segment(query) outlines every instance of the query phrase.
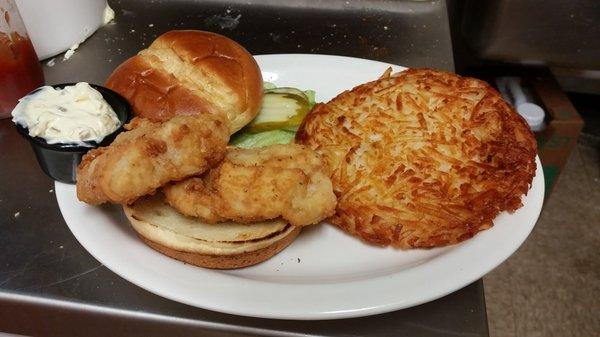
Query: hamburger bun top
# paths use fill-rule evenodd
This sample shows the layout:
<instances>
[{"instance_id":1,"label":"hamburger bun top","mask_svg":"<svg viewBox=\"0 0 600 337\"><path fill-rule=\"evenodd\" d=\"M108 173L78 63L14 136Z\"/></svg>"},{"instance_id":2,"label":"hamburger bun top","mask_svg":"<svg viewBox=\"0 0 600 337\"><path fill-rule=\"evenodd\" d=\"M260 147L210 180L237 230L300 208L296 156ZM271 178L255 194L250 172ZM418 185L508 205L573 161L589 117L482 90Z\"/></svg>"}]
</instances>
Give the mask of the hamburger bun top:
<instances>
[{"instance_id":1,"label":"hamburger bun top","mask_svg":"<svg viewBox=\"0 0 600 337\"><path fill-rule=\"evenodd\" d=\"M224 36L209 32L193 30L168 31L160 36L149 46L117 67L107 80L106 86L124 96L131 104L135 115L158 121L162 121L176 115L184 115L200 113L225 114L229 118L231 134L240 129L254 118L260 108L263 92L262 78L259 67L251 54L236 42Z\"/></svg>"}]
</instances>

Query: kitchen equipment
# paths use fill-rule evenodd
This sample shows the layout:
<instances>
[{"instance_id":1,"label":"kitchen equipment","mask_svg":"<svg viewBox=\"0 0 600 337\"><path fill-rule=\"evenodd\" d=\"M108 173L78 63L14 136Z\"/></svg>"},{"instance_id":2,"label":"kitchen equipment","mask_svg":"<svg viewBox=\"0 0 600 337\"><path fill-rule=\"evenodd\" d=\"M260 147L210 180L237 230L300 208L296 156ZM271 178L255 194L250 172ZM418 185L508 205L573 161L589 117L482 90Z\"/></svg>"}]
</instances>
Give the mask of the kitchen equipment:
<instances>
[{"instance_id":1,"label":"kitchen equipment","mask_svg":"<svg viewBox=\"0 0 600 337\"><path fill-rule=\"evenodd\" d=\"M545 65L584 69L600 69L600 59L597 54L600 49L600 2L595 0L574 0L570 1L556 0L539 1L535 0L508 0L488 1L472 0L458 1L454 0L455 10L460 17L459 34L474 55L480 59L531 65Z\"/></svg>"}]
</instances>

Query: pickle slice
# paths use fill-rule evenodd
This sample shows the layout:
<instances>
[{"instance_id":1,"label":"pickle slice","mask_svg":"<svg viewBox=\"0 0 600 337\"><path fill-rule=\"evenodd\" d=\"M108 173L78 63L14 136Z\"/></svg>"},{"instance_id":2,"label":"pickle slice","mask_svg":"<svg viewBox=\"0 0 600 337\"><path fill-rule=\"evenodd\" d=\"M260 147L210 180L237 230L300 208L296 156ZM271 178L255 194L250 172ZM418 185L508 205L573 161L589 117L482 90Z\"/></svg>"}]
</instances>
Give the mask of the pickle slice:
<instances>
[{"instance_id":1,"label":"pickle slice","mask_svg":"<svg viewBox=\"0 0 600 337\"><path fill-rule=\"evenodd\" d=\"M281 94L286 94L295 95L303 98L305 102L309 102L309 97L302 91L296 88L290 87L275 87L277 88L272 88L265 91L266 94L274 93Z\"/></svg>"},{"instance_id":2,"label":"pickle slice","mask_svg":"<svg viewBox=\"0 0 600 337\"><path fill-rule=\"evenodd\" d=\"M280 92L274 92L269 90L264 94L261 110L253 121L244 128L245 131L252 132L259 132L278 129L287 129L299 126L310 109L309 101L305 94L301 91L293 88L275 88ZM293 90L299 91L302 95L297 95ZM282 92L278 89L284 89Z\"/></svg>"}]
</instances>

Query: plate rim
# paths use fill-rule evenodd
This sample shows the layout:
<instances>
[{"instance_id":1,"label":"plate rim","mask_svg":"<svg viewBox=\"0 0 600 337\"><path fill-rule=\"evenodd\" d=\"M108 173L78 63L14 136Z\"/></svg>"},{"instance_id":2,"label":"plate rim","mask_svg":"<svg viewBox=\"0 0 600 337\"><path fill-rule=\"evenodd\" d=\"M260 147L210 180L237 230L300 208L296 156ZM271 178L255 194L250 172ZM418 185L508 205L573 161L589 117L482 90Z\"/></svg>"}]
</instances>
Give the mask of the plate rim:
<instances>
[{"instance_id":1,"label":"plate rim","mask_svg":"<svg viewBox=\"0 0 600 337\"><path fill-rule=\"evenodd\" d=\"M420 300L414 300L390 303L356 309L303 313L264 311L259 313L246 310L208 303L200 304L185 297L177 296L171 292L160 289L145 280L141 280L120 269L104 262L109 259L90 248L84 243L85 239L80 238L78 230L68 221L68 209L63 209L67 204L66 200L61 202L63 191L68 185L55 181L55 193L61 213L70 230L81 244L91 255L116 274L130 282L154 294L182 303L201 308L230 314L253 317L277 319L312 320L333 319L359 317L378 314L402 309L419 305L443 297L468 285L487 274L511 256L524 242L530 234L538 220L542 209L544 192L543 173L539 158L536 154L536 175L533 179L528 194L533 190L534 182L537 182L538 195L533 197L535 216L520 237L514 238L512 245L504 250L502 254L497 255L494 261L475 271L471 271L469 275L454 279L452 283L441 290L437 288L433 290L426 296L421 296ZM406 67L378 61L343 56L314 54L267 54L254 56L260 58L282 58L292 57L345 59L349 61L356 61L374 63L384 66L406 69ZM473 238L457 245L465 245L465 243L476 241L477 236L485 234L485 230ZM387 275L366 279L371 281L383 278L389 278ZM353 285L364 283L358 280L345 283ZM304 283L301 287L308 287Z\"/></svg>"}]
</instances>

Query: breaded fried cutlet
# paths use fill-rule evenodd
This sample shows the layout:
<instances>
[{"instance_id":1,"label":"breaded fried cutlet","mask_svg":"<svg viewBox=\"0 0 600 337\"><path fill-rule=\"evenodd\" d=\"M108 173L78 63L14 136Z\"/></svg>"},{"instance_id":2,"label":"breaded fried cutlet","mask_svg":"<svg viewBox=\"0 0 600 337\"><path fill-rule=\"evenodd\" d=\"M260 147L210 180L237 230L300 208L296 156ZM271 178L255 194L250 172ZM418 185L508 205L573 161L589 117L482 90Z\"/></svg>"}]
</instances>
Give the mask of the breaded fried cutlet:
<instances>
[{"instance_id":1,"label":"breaded fried cutlet","mask_svg":"<svg viewBox=\"0 0 600 337\"><path fill-rule=\"evenodd\" d=\"M326 104L319 104L307 115L296 136L296 141L318 151L325 156L332 172L332 180L338 203L335 214L330 221L349 233L373 244L394 246L402 249L443 246L460 242L493 225L493 220L501 211L513 211L522 206L521 197L527 193L535 173L536 142L532 133L523 119L496 91L483 81L429 69L411 69L392 75L389 70L378 80L361 85L342 93Z\"/></svg>"},{"instance_id":2,"label":"breaded fried cutlet","mask_svg":"<svg viewBox=\"0 0 600 337\"><path fill-rule=\"evenodd\" d=\"M318 223L334 213L336 200L329 174L320 156L314 151L303 146L295 144L285 144L252 149L229 148L223 161L200 177L191 178L164 186L166 201L174 208L185 215L199 217L205 221L212 223L232 220L238 222L253 222L274 219L280 217L294 226L304 226Z\"/></svg>"},{"instance_id":3,"label":"breaded fried cutlet","mask_svg":"<svg viewBox=\"0 0 600 337\"><path fill-rule=\"evenodd\" d=\"M151 194L158 188L172 180L178 180L201 173L223 158L229 138L229 122L224 116L204 114L176 116L166 122L154 122L141 118L134 118L125 128L129 130L118 135L109 146L92 150L84 155L77 169L77 196L79 200L92 204L100 204L106 202L129 204L141 196Z\"/></svg>"}]
</instances>

